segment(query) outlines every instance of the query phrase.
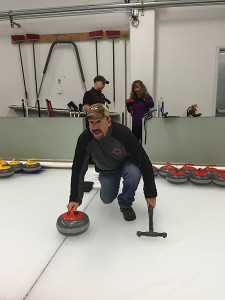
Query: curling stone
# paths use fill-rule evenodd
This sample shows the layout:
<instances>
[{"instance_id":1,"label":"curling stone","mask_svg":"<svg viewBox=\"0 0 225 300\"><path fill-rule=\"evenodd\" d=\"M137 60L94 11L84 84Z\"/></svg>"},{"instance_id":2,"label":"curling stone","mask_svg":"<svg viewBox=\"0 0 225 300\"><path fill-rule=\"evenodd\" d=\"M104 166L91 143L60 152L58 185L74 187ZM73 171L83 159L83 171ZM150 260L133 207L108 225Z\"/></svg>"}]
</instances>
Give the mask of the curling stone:
<instances>
[{"instance_id":1,"label":"curling stone","mask_svg":"<svg viewBox=\"0 0 225 300\"><path fill-rule=\"evenodd\" d=\"M71 212L67 212L59 216L57 220L56 226L59 233L66 236L74 236L79 235L85 232L89 228L89 224L90 224L88 215L83 212L79 211L74 212L72 208L70 211Z\"/></svg>"},{"instance_id":2,"label":"curling stone","mask_svg":"<svg viewBox=\"0 0 225 300\"><path fill-rule=\"evenodd\" d=\"M205 171L203 171L200 167L198 170L189 175L189 177L190 181L196 184L203 185L205 185L211 183L211 175Z\"/></svg>"},{"instance_id":3,"label":"curling stone","mask_svg":"<svg viewBox=\"0 0 225 300\"><path fill-rule=\"evenodd\" d=\"M16 161L15 157L9 164L14 170L14 172L18 172L22 170L23 168L23 164L21 162L17 161Z\"/></svg>"},{"instance_id":4,"label":"curling stone","mask_svg":"<svg viewBox=\"0 0 225 300\"><path fill-rule=\"evenodd\" d=\"M217 185L224 186L225 188L225 170L218 170L218 173L214 174L212 178L212 182Z\"/></svg>"},{"instance_id":5,"label":"curling stone","mask_svg":"<svg viewBox=\"0 0 225 300\"><path fill-rule=\"evenodd\" d=\"M211 175L213 175L217 173L218 171L218 169L213 167L217 166L215 165L207 165L206 168L202 169Z\"/></svg>"},{"instance_id":6,"label":"curling stone","mask_svg":"<svg viewBox=\"0 0 225 300\"><path fill-rule=\"evenodd\" d=\"M2 178L6 178L11 177L14 173L14 169L6 163L1 163L0 166L0 179Z\"/></svg>"},{"instance_id":7,"label":"curling stone","mask_svg":"<svg viewBox=\"0 0 225 300\"><path fill-rule=\"evenodd\" d=\"M188 181L188 174L179 170L180 169L176 168L173 170L168 172L166 178L169 182L173 183L180 184L184 183Z\"/></svg>"},{"instance_id":8,"label":"curling stone","mask_svg":"<svg viewBox=\"0 0 225 300\"><path fill-rule=\"evenodd\" d=\"M23 171L26 173L33 173L37 172L41 170L41 167L40 162L39 164L36 160L36 158L31 158L33 159L29 159L23 166Z\"/></svg>"},{"instance_id":9,"label":"curling stone","mask_svg":"<svg viewBox=\"0 0 225 300\"><path fill-rule=\"evenodd\" d=\"M157 176L159 172L158 168L152 165L154 176L155 178Z\"/></svg>"},{"instance_id":10,"label":"curling stone","mask_svg":"<svg viewBox=\"0 0 225 300\"><path fill-rule=\"evenodd\" d=\"M173 167L168 161L167 164L168 165L162 166L159 170L159 172L160 176L165 177L166 177L168 172L175 169L174 165Z\"/></svg>"},{"instance_id":11,"label":"curling stone","mask_svg":"<svg viewBox=\"0 0 225 300\"><path fill-rule=\"evenodd\" d=\"M8 164L4 159L0 158L0 164L3 164L8 165Z\"/></svg>"},{"instance_id":12,"label":"curling stone","mask_svg":"<svg viewBox=\"0 0 225 300\"><path fill-rule=\"evenodd\" d=\"M193 168L194 164L188 163L187 164L183 164L185 165L181 168L180 167L180 171L185 172L187 174L191 174L195 171L197 171L197 170L194 166Z\"/></svg>"}]
</instances>

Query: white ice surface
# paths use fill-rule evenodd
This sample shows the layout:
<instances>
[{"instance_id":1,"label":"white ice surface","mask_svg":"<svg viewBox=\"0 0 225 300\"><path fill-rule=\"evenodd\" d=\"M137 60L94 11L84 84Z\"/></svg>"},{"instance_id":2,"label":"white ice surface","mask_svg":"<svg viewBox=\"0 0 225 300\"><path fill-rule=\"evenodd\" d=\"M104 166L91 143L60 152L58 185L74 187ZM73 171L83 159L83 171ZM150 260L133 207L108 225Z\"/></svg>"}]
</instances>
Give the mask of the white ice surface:
<instances>
[{"instance_id":1,"label":"white ice surface","mask_svg":"<svg viewBox=\"0 0 225 300\"><path fill-rule=\"evenodd\" d=\"M1 213L0 222L0 300L10 299L14 300L23 298L34 282L55 251L65 238L59 234L56 229L56 221L59 216L67 210L66 206L69 200L71 171L60 169L46 169L34 174L16 173L11 177L0 180L0 189L1 193L0 208ZM80 210L84 210L85 208L97 190L93 190L89 193L85 194ZM96 181L94 173L89 179Z\"/></svg>"},{"instance_id":2,"label":"white ice surface","mask_svg":"<svg viewBox=\"0 0 225 300\"><path fill-rule=\"evenodd\" d=\"M90 219L90 226L87 232L79 236L66 238L58 233L55 225L57 217L66 210L69 195L70 177L70 170L48 169L39 174L16 174L12 177L0 181L1 191L0 207L1 211L0 226L1 230L0 241L0 299L57 300L115 300L119 299L186 300L225 300L225 189L211 184L207 186L197 186L189 182L182 185L171 184L161 177L156 178L158 193L157 206L154 212L154 230L158 232L167 231L168 238L136 237L136 230L148 231L148 216L141 183L136 194L136 200L133 206L138 219L130 223L123 220L116 201L110 205L101 204L98 189L86 194L80 210L85 210ZM86 180L97 182L97 175L92 168L86 176Z\"/></svg>"}]
</instances>

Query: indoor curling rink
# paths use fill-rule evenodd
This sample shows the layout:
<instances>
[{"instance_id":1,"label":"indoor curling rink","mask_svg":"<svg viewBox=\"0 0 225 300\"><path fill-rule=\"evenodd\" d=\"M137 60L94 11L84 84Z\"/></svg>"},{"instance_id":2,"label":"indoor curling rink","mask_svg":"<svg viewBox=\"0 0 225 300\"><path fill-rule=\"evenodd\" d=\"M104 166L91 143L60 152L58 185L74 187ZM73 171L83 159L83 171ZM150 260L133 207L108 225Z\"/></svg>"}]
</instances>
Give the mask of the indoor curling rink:
<instances>
[{"instance_id":1,"label":"indoor curling rink","mask_svg":"<svg viewBox=\"0 0 225 300\"><path fill-rule=\"evenodd\" d=\"M71 172L70 168L43 168L36 174L16 173L11 177L1 180L0 223L1 232L0 263L0 300L16 300L20 299L39 300L115 300L119 299L184 300L225 300L225 189L212 183L206 186L199 186L189 182L180 185L172 184L159 175L155 178L158 192L157 205L154 211L154 231L168 233L167 238L157 237L137 237L136 231L149 231L147 206L143 194L143 182L139 185L133 207L137 216L136 221L128 222L123 219L116 200L107 206L100 201L99 188L84 194L83 204L78 209L86 212L90 220L90 228L80 236L65 237L56 230L56 219L67 210ZM89 168L85 179L99 185L97 175L93 168Z\"/></svg>"}]
</instances>

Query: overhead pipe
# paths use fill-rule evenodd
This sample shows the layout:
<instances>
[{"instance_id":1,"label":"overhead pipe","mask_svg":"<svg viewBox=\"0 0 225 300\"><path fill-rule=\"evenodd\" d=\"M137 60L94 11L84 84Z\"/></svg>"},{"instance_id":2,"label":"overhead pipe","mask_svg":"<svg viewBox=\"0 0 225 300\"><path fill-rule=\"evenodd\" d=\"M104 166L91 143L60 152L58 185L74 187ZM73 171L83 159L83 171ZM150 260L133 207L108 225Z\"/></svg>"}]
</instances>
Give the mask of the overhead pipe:
<instances>
[{"instance_id":1,"label":"overhead pipe","mask_svg":"<svg viewBox=\"0 0 225 300\"><path fill-rule=\"evenodd\" d=\"M22 19L38 18L57 17L61 17L66 16L95 14L102 13L125 12L129 12L133 9L150 9L160 7L173 7L192 6L215 5L221 5L225 4L225 0L177 0L159 1L154 1L147 2L125 3L104 4L96 5L75 6L63 7L57 7L41 9L36 9L18 10L6 12L0 12L0 21L8 20L9 18Z\"/></svg>"}]
</instances>

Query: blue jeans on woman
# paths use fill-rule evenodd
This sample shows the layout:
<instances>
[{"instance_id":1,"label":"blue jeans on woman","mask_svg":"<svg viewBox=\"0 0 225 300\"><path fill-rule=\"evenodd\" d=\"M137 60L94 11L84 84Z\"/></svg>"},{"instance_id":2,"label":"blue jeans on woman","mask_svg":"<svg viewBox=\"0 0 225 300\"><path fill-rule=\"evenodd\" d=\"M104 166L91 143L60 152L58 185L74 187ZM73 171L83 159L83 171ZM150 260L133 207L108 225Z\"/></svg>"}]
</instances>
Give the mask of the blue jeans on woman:
<instances>
[{"instance_id":1,"label":"blue jeans on woman","mask_svg":"<svg viewBox=\"0 0 225 300\"><path fill-rule=\"evenodd\" d=\"M100 197L104 204L108 204L112 203L115 198L118 198L118 203L121 208L126 208L131 207L134 200L135 193L137 189L141 177L141 173L140 168L131 161L126 161L123 165L122 170L116 173L111 173L99 172L99 180L101 184ZM123 184L122 193L118 195L120 184L121 177L123 180Z\"/></svg>"}]
</instances>

